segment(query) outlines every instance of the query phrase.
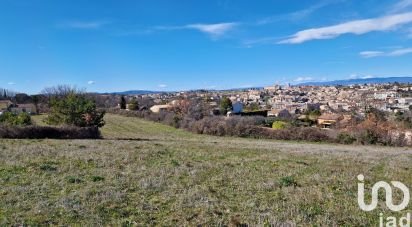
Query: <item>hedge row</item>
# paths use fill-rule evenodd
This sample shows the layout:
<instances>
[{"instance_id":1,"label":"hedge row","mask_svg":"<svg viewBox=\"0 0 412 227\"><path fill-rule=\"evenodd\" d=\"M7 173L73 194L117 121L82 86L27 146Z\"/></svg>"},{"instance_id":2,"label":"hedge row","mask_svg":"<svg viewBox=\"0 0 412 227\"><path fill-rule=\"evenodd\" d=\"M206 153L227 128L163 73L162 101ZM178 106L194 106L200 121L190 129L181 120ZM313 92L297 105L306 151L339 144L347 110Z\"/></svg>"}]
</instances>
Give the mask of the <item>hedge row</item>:
<instances>
[{"instance_id":1,"label":"hedge row","mask_svg":"<svg viewBox=\"0 0 412 227\"><path fill-rule=\"evenodd\" d=\"M96 127L88 127L84 128L76 127L59 127L37 126L28 126L24 127L14 126L0 126L0 138L17 139L43 139L47 138L52 139L100 139L101 135L99 129Z\"/></svg>"}]
</instances>

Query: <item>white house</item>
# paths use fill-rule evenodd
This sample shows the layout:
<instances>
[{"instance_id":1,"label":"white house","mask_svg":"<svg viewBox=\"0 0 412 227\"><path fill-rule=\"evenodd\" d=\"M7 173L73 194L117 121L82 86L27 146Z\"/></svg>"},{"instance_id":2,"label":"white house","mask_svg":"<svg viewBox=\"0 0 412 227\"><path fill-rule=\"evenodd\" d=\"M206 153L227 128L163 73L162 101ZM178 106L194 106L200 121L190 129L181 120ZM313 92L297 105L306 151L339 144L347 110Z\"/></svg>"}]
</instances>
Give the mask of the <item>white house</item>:
<instances>
[{"instance_id":1,"label":"white house","mask_svg":"<svg viewBox=\"0 0 412 227\"><path fill-rule=\"evenodd\" d=\"M155 105L150 108L151 111L155 113L159 113L160 111L169 109L171 106L167 104L168 105Z\"/></svg>"}]
</instances>

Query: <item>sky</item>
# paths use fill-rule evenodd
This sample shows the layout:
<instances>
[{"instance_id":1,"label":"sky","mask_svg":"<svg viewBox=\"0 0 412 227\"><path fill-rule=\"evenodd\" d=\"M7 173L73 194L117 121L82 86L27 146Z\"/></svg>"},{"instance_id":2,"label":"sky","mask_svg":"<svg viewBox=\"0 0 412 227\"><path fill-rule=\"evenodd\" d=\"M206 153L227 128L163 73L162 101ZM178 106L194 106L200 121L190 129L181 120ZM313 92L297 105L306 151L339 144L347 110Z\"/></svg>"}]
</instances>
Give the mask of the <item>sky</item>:
<instances>
[{"instance_id":1,"label":"sky","mask_svg":"<svg viewBox=\"0 0 412 227\"><path fill-rule=\"evenodd\" d=\"M40 92L43 88L59 84L69 84L95 92L110 92L130 90L144 90L171 91L197 89L223 89L261 86L265 85L373 77L412 76L412 0L219 0L5 0L0 0L0 87L32 94Z\"/></svg>"}]
</instances>

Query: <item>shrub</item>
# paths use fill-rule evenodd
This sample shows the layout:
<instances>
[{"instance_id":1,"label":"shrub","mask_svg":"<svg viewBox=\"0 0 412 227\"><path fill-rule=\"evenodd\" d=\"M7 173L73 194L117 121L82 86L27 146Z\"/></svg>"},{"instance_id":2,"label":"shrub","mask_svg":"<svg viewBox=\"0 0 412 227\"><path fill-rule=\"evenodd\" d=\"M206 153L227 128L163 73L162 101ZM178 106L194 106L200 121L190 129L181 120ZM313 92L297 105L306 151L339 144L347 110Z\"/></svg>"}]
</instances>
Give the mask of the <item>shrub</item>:
<instances>
[{"instance_id":1,"label":"shrub","mask_svg":"<svg viewBox=\"0 0 412 227\"><path fill-rule=\"evenodd\" d=\"M339 133L337 137L337 141L338 143L347 144L353 144L356 140L357 139L348 133L342 132L343 133Z\"/></svg>"},{"instance_id":2,"label":"shrub","mask_svg":"<svg viewBox=\"0 0 412 227\"><path fill-rule=\"evenodd\" d=\"M0 123L2 124L20 126L31 125L32 123L30 115L28 113L24 113L16 114L10 112L6 112L1 115L0 116Z\"/></svg>"},{"instance_id":3,"label":"shrub","mask_svg":"<svg viewBox=\"0 0 412 227\"><path fill-rule=\"evenodd\" d=\"M273 121L272 128L275 129L284 129L286 128L288 124L286 122L280 121L275 121L274 123Z\"/></svg>"},{"instance_id":4,"label":"shrub","mask_svg":"<svg viewBox=\"0 0 412 227\"><path fill-rule=\"evenodd\" d=\"M19 139L43 139L47 138L52 139L97 139L101 138L100 130L96 127L82 127L84 128L76 127L61 127L35 126L28 126L24 127L12 126L2 126L0 129L0 138Z\"/></svg>"},{"instance_id":5,"label":"shrub","mask_svg":"<svg viewBox=\"0 0 412 227\"><path fill-rule=\"evenodd\" d=\"M103 119L105 112L98 111L94 102L86 97L85 95L73 92L72 92L62 98L52 97L50 104L51 106L51 110L49 115L45 120L48 124L55 125L70 125L80 127L102 127L105 123Z\"/></svg>"},{"instance_id":6,"label":"shrub","mask_svg":"<svg viewBox=\"0 0 412 227\"><path fill-rule=\"evenodd\" d=\"M292 176L288 176L280 178L279 182L282 187L287 187L294 186L294 187L298 186L298 184L294 177Z\"/></svg>"},{"instance_id":7,"label":"shrub","mask_svg":"<svg viewBox=\"0 0 412 227\"><path fill-rule=\"evenodd\" d=\"M221 100L220 105L220 110L222 114L226 114L227 112L232 110L232 107L233 109L232 103L230 99L226 97L225 97Z\"/></svg>"},{"instance_id":8,"label":"shrub","mask_svg":"<svg viewBox=\"0 0 412 227\"><path fill-rule=\"evenodd\" d=\"M139 109L139 105L137 100L138 99L134 98L129 102L128 109L134 111Z\"/></svg>"}]
</instances>

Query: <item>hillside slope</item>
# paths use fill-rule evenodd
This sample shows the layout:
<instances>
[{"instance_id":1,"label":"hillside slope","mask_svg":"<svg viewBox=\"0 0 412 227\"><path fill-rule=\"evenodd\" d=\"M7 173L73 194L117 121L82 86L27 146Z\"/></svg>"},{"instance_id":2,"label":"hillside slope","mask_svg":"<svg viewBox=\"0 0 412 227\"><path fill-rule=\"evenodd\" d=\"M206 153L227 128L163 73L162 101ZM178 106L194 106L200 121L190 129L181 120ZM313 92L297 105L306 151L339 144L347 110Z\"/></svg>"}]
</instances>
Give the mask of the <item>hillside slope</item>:
<instances>
[{"instance_id":1,"label":"hillside slope","mask_svg":"<svg viewBox=\"0 0 412 227\"><path fill-rule=\"evenodd\" d=\"M196 135L166 126L133 118L111 115L106 116L107 125L102 130L105 140L0 140L0 218L0 225L18 224L39 225L47 224L114 225L126 224L149 225L214 225L236 223L262 224L266 221L273 224L286 222L301 225L315 224L322 225L378 225L380 209L367 213L360 210L356 202L357 188L356 176L361 173L365 175L368 183L384 180L397 180L412 186L411 171L412 150L404 148L364 147L273 141Z\"/></svg>"}]
</instances>

